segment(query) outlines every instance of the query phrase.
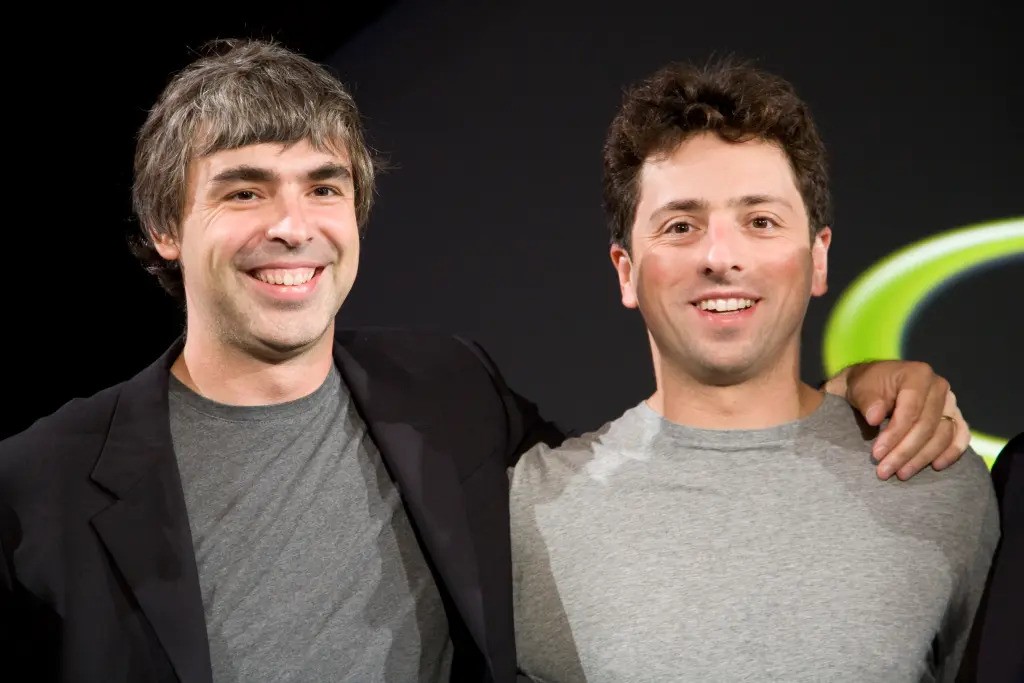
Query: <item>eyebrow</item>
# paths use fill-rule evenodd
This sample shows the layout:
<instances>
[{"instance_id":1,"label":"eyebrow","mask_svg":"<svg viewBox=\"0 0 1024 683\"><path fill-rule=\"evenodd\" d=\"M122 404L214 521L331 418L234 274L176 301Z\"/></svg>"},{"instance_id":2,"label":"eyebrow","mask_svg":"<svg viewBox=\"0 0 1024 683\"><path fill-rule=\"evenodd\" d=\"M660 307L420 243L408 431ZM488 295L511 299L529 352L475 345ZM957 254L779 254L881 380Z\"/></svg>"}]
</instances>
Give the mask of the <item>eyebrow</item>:
<instances>
[{"instance_id":1,"label":"eyebrow","mask_svg":"<svg viewBox=\"0 0 1024 683\"><path fill-rule=\"evenodd\" d=\"M702 199L676 199L668 202L651 214L655 216L663 213L677 211L686 212L709 211L710 203ZM789 201L779 196L764 194L756 194L754 195L746 195L731 199L726 203L730 208L741 207L748 207L766 204L777 203L793 209Z\"/></svg>"},{"instance_id":2,"label":"eyebrow","mask_svg":"<svg viewBox=\"0 0 1024 683\"><path fill-rule=\"evenodd\" d=\"M313 170L307 173L307 179L311 181L333 180L352 181L352 172L347 166L337 163L328 162Z\"/></svg>"},{"instance_id":3,"label":"eyebrow","mask_svg":"<svg viewBox=\"0 0 1024 683\"><path fill-rule=\"evenodd\" d=\"M684 212L707 211L710 205L706 200L696 199L679 199L670 201L663 205L653 212L652 217L662 213L679 211Z\"/></svg>"},{"instance_id":4,"label":"eyebrow","mask_svg":"<svg viewBox=\"0 0 1024 683\"><path fill-rule=\"evenodd\" d=\"M279 181L281 176L273 170L249 165L240 165L223 170L211 179L211 185L218 186L236 182L254 182L263 183ZM305 175L306 181L317 182L332 179L346 181L351 181L352 177L351 169L341 163L328 162L309 171Z\"/></svg>"},{"instance_id":5,"label":"eyebrow","mask_svg":"<svg viewBox=\"0 0 1024 683\"><path fill-rule=\"evenodd\" d=\"M780 204L791 209L793 208L789 201L779 196L763 194L757 194L755 195L747 195L733 199L728 202L728 206L733 207L741 206L746 207L773 203Z\"/></svg>"}]
</instances>

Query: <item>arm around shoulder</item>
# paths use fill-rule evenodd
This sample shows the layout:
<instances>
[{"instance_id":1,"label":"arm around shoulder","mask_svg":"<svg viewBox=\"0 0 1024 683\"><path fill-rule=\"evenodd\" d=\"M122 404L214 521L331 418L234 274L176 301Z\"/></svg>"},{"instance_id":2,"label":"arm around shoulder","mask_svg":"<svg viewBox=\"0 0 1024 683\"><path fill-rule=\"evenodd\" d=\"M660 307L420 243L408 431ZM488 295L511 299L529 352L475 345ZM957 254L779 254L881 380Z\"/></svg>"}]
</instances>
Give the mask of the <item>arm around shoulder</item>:
<instances>
[{"instance_id":1,"label":"arm around shoulder","mask_svg":"<svg viewBox=\"0 0 1024 683\"><path fill-rule=\"evenodd\" d=\"M481 345L476 342L460 337L455 337L463 344L478 358L487 371L504 406L508 422L508 435L506 455L506 466L513 467L523 453L539 443L544 443L552 447L558 446L565 438L563 431L554 423L545 419L533 402L514 391L508 386L494 361Z\"/></svg>"}]
</instances>

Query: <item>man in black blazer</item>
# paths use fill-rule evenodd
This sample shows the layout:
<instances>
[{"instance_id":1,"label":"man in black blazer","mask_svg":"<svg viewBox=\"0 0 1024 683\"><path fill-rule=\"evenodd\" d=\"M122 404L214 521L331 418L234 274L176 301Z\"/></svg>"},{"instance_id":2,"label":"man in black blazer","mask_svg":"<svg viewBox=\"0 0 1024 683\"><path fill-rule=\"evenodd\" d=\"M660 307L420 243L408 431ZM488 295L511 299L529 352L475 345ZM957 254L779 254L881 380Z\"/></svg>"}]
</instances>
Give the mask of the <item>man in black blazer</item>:
<instances>
[{"instance_id":1,"label":"man in black blazer","mask_svg":"<svg viewBox=\"0 0 1024 683\"><path fill-rule=\"evenodd\" d=\"M515 681L516 672L511 595L506 470L524 450L541 441L555 445L563 436L509 388L482 348L457 338L381 330L335 330L335 317L356 278L360 236L373 198L373 168L355 105L343 87L319 66L274 44L228 42L179 73L165 89L139 134L134 202L144 234L136 253L186 310L186 333L155 362L127 382L75 401L0 444L0 646L4 680L46 681L377 680ZM955 411L947 383L920 364L873 364L846 371L829 387L878 420L895 409L889 429L896 470L909 461L943 467L967 445L939 415Z\"/></svg>"},{"instance_id":2,"label":"man in black blazer","mask_svg":"<svg viewBox=\"0 0 1024 683\"><path fill-rule=\"evenodd\" d=\"M168 370L183 349L180 340L153 364L128 381L89 398L75 401L0 446L0 538L4 562L0 567L4 647L27 664L25 680L110 681L211 681L206 625L186 509L168 422ZM454 338L380 330L338 332L333 345L333 358L368 427L414 525L438 587L442 589L455 653L453 680L511 680L516 666L512 640L506 467L524 449L541 440L555 445L562 436L508 388L481 349Z\"/></svg>"}]
</instances>

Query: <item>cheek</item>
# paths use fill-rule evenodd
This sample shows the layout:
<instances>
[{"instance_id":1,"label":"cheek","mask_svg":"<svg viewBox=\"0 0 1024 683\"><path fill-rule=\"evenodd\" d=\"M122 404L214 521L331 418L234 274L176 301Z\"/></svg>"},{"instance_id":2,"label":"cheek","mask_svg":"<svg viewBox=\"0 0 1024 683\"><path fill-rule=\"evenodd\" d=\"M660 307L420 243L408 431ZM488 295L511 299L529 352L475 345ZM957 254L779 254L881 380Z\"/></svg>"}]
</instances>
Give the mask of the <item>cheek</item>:
<instances>
[{"instance_id":1,"label":"cheek","mask_svg":"<svg viewBox=\"0 0 1024 683\"><path fill-rule=\"evenodd\" d=\"M211 267L231 261L238 254L253 250L259 246L264 238L264 231L253 227L261 224L240 212L236 214L227 213L217 216L204 227L201 238L196 246L197 255Z\"/></svg>"},{"instance_id":2,"label":"cheek","mask_svg":"<svg viewBox=\"0 0 1024 683\"><path fill-rule=\"evenodd\" d=\"M360 243L360 233L354 217L351 221L346 222L340 226L337 231L339 241L349 249L358 248Z\"/></svg>"},{"instance_id":3,"label":"cheek","mask_svg":"<svg viewBox=\"0 0 1024 683\"><path fill-rule=\"evenodd\" d=\"M774 252L768 251L764 254L766 258L761 262L765 276L772 285L780 288L791 289L799 289L802 296L809 292L811 278L813 267L810 250L806 247L800 248L794 247Z\"/></svg>"},{"instance_id":4,"label":"cheek","mask_svg":"<svg viewBox=\"0 0 1024 683\"><path fill-rule=\"evenodd\" d=\"M353 251L358 252L360 237L354 210L350 208L344 212L326 211L318 217L318 223L321 227L323 235L341 251Z\"/></svg>"},{"instance_id":5,"label":"cheek","mask_svg":"<svg viewBox=\"0 0 1024 683\"><path fill-rule=\"evenodd\" d=\"M685 251L680 249L659 249L655 248L642 255L640 262L638 285L639 293L648 294L656 296L661 292L672 290L679 286L684 285L694 271L692 265L688 263Z\"/></svg>"},{"instance_id":6,"label":"cheek","mask_svg":"<svg viewBox=\"0 0 1024 683\"><path fill-rule=\"evenodd\" d=\"M340 252L342 261L347 263L350 270L357 267L360 257L361 242L357 230L354 229L346 233L344 240L337 245Z\"/></svg>"},{"instance_id":7,"label":"cheek","mask_svg":"<svg viewBox=\"0 0 1024 683\"><path fill-rule=\"evenodd\" d=\"M230 259L236 254L245 253L258 249L266 240L264 230L246 230L244 226L239 226L238 230L224 232L212 246L214 253L220 254L223 258Z\"/></svg>"},{"instance_id":8,"label":"cheek","mask_svg":"<svg viewBox=\"0 0 1024 683\"><path fill-rule=\"evenodd\" d=\"M349 232L356 231L357 220L354 201L344 201L331 204L314 207L309 216L314 218L326 230L333 232Z\"/></svg>"}]
</instances>

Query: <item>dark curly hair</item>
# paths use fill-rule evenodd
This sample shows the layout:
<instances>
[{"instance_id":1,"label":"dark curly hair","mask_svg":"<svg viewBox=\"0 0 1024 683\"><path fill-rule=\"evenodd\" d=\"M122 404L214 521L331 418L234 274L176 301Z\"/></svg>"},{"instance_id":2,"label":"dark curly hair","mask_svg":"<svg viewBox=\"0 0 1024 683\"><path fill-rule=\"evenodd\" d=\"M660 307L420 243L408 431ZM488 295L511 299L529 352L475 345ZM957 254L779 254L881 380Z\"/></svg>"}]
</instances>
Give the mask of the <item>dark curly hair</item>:
<instances>
[{"instance_id":1,"label":"dark curly hair","mask_svg":"<svg viewBox=\"0 0 1024 683\"><path fill-rule=\"evenodd\" d=\"M709 130L730 143L759 138L779 144L787 156L795 174L797 185L807 209L812 234L831 224L831 206L825 150L807 106L796 94L791 84L779 77L742 62L728 58L702 67L678 63L669 64L626 91L622 106L611 124L603 150L603 193L605 209L609 216L612 242L630 250L630 237L639 199L639 176L645 161L654 156L669 154L690 136Z\"/></svg>"}]
</instances>

